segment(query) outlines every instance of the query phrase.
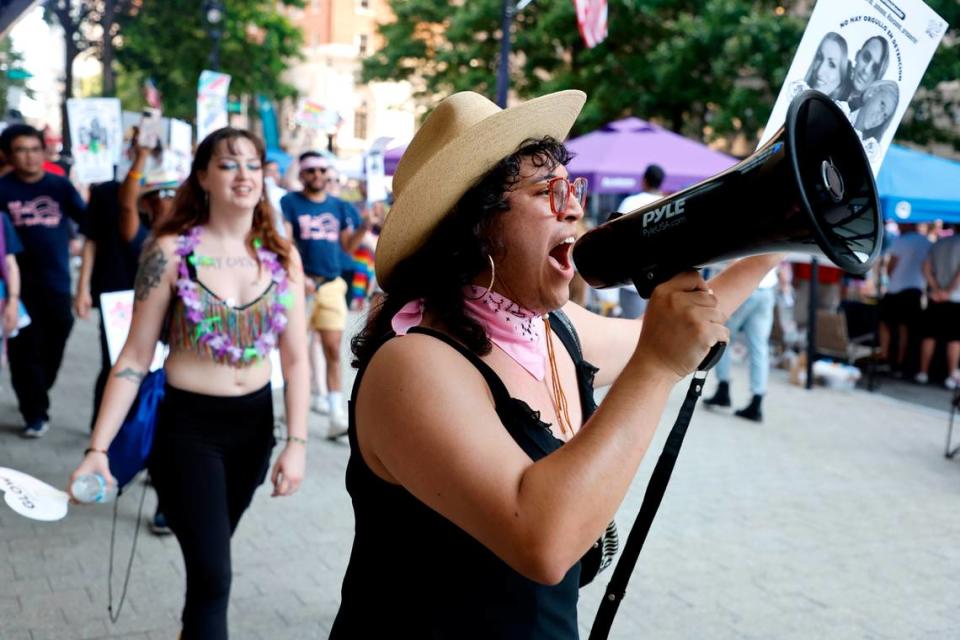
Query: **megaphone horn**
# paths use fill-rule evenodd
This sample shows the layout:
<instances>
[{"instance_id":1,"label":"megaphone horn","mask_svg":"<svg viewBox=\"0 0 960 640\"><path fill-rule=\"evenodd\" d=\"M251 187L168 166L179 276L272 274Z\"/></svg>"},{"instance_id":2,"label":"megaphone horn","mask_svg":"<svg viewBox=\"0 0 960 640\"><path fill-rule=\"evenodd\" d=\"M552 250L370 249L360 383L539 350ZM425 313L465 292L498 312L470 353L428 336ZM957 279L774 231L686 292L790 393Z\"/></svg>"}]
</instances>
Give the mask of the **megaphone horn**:
<instances>
[{"instance_id":1,"label":"megaphone horn","mask_svg":"<svg viewBox=\"0 0 960 640\"><path fill-rule=\"evenodd\" d=\"M648 298L656 286L685 270L724 260L771 252L795 252L824 256L846 272L864 275L879 255L883 228L873 175L859 139L843 112L823 93L809 89L798 96L790 105L785 124L769 142L736 166L680 192L606 222L583 235L574 246L573 259L580 274L592 286L599 288L635 283L641 296Z\"/></svg>"}]
</instances>

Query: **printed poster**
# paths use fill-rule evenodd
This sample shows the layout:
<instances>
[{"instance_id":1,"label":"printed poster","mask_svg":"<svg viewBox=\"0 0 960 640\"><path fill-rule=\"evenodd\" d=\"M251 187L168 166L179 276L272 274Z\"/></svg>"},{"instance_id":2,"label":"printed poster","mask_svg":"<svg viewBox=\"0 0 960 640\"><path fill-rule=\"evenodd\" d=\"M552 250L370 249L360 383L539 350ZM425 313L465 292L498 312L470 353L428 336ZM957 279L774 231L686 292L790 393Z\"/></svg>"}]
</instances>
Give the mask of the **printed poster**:
<instances>
[{"instance_id":1,"label":"printed poster","mask_svg":"<svg viewBox=\"0 0 960 640\"><path fill-rule=\"evenodd\" d=\"M341 120L340 116L336 111L332 110L317 102L306 99L301 99L295 114L295 122L299 125L311 129L319 131L327 131L334 130L339 125Z\"/></svg>"},{"instance_id":2,"label":"printed poster","mask_svg":"<svg viewBox=\"0 0 960 640\"><path fill-rule=\"evenodd\" d=\"M123 135L120 100L116 98L73 98L67 100L67 112L76 177L79 182L89 184L109 181L114 178L114 165L119 163L122 155Z\"/></svg>"},{"instance_id":3,"label":"printed poster","mask_svg":"<svg viewBox=\"0 0 960 640\"><path fill-rule=\"evenodd\" d=\"M785 121L786 113L792 99L807 88L819 90L829 96L846 114L861 140L875 176L879 171L884 156L929 63L948 27L947 23L921 0L822 0L817 3L760 142L761 146L776 133Z\"/></svg>"},{"instance_id":4,"label":"printed poster","mask_svg":"<svg viewBox=\"0 0 960 640\"><path fill-rule=\"evenodd\" d=\"M229 124L227 105L229 86L231 79L230 75L203 69L199 78L198 85L197 112L197 141L201 141L210 133Z\"/></svg>"}]
</instances>

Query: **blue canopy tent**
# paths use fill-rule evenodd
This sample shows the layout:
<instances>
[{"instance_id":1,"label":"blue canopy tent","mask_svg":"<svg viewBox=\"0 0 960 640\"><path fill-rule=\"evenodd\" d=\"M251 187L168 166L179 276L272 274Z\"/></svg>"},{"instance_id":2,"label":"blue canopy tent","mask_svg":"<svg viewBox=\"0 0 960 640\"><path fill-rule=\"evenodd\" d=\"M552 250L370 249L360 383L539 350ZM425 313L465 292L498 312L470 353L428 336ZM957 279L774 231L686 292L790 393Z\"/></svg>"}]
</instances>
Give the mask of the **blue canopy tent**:
<instances>
[{"instance_id":1,"label":"blue canopy tent","mask_svg":"<svg viewBox=\"0 0 960 640\"><path fill-rule=\"evenodd\" d=\"M886 155L876 180L883 218L904 222L926 222L940 219L945 222L960 223L960 163L892 144Z\"/></svg>"}]
</instances>

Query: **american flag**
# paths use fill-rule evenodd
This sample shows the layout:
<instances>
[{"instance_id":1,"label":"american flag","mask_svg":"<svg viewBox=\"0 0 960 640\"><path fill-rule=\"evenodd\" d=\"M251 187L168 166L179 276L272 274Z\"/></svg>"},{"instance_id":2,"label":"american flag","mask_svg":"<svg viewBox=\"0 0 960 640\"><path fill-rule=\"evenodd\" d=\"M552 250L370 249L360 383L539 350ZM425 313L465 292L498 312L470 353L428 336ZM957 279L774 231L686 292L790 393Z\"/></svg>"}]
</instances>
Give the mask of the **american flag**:
<instances>
[{"instance_id":1,"label":"american flag","mask_svg":"<svg viewBox=\"0 0 960 640\"><path fill-rule=\"evenodd\" d=\"M144 98L148 105L149 106L156 109L161 109L161 94L151 78L147 78L144 83L143 90Z\"/></svg>"},{"instance_id":2,"label":"american flag","mask_svg":"<svg viewBox=\"0 0 960 640\"><path fill-rule=\"evenodd\" d=\"M575 8L579 31L587 47L592 48L602 42L607 37L607 16L608 12L606 0L574 0Z\"/></svg>"}]
</instances>

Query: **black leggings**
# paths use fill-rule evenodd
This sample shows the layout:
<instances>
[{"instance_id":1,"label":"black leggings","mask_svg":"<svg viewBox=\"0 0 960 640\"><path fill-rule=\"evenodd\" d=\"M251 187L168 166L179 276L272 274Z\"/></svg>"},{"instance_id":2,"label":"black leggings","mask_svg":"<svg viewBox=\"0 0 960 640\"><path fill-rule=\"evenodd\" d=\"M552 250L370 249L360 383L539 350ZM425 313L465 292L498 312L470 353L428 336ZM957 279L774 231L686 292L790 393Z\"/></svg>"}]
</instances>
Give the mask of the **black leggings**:
<instances>
[{"instance_id":1,"label":"black leggings","mask_svg":"<svg viewBox=\"0 0 960 640\"><path fill-rule=\"evenodd\" d=\"M265 480L274 443L272 396L269 384L261 390L240 397L215 397L184 391L167 385L165 398L160 408L153 449L148 467L159 497L159 509L165 514L182 550L186 569L186 599L182 615L183 640L223 640L227 638L227 611L232 574L230 540L241 516L249 505L255 490Z\"/></svg>"}]
</instances>

